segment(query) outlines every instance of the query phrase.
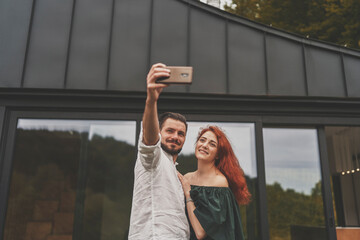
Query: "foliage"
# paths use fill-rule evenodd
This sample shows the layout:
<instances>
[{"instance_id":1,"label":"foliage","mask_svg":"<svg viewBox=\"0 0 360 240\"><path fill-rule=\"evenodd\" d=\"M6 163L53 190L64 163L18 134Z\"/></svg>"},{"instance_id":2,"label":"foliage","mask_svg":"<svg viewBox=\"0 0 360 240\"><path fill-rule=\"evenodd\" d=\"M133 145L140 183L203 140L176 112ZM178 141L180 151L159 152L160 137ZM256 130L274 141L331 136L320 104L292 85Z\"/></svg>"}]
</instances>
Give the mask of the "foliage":
<instances>
[{"instance_id":1,"label":"foliage","mask_svg":"<svg viewBox=\"0 0 360 240\"><path fill-rule=\"evenodd\" d=\"M274 184L266 186L268 203L268 213L270 236L271 239L286 240L291 239L290 235L291 231L290 232L291 227L298 226L325 227L324 217L324 213L321 189L321 182L316 183L312 191L310 196L303 193L296 192L295 190L291 189L284 190L279 183L275 182Z\"/></svg>"},{"instance_id":2,"label":"foliage","mask_svg":"<svg viewBox=\"0 0 360 240\"><path fill-rule=\"evenodd\" d=\"M110 137L102 137L95 134L89 141L88 134L70 131L26 130L18 129L15 149L6 223L4 239L14 240L21 239L31 239L26 236L28 223L38 221L35 217L38 210L35 205L40 201L48 201L57 202L61 205L63 192L73 192L76 197L76 209L69 210L74 213L75 222L82 225L81 239L102 239L106 240L117 239L127 239L127 235L130 214L133 183L133 170L135 162L135 147L126 143ZM66 203L75 206L75 198L72 203ZM51 219L40 219L44 221L54 221ZM48 214L50 210L43 209Z\"/></svg>"},{"instance_id":3,"label":"foliage","mask_svg":"<svg viewBox=\"0 0 360 240\"><path fill-rule=\"evenodd\" d=\"M229 12L248 18L252 20L291 32L323 41L331 42L353 48L360 48L360 0L320 0L316 1L308 0L233 0L232 6L225 5L224 9Z\"/></svg>"}]
</instances>

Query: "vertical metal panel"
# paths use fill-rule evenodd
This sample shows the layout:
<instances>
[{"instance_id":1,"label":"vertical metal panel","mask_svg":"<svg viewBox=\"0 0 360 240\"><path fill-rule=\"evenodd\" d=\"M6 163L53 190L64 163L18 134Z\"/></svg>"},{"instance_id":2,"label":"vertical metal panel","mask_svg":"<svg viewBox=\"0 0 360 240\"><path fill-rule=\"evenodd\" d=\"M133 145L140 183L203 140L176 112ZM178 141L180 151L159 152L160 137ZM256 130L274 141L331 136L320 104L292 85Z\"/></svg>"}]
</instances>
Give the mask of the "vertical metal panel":
<instances>
[{"instance_id":1,"label":"vertical metal panel","mask_svg":"<svg viewBox=\"0 0 360 240\"><path fill-rule=\"evenodd\" d=\"M153 24L152 33L151 60L151 64L159 62L163 62L168 65L186 65L187 57L187 24L188 14L187 5L177 1L161 0L154 0Z\"/></svg>"},{"instance_id":2,"label":"vertical metal panel","mask_svg":"<svg viewBox=\"0 0 360 240\"><path fill-rule=\"evenodd\" d=\"M2 164L2 157L4 153L5 149L3 147L5 146L3 145L4 139L3 132L5 132L5 126L4 128L5 122L5 110L6 110L5 106L0 106L0 172L1 174ZM1 209L0 207L0 211L1 213ZM1 234L0 237L1 239ZM1 226L1 223L0 225ZM1 232L3 231L0 231ZM1 228L0 229L1 230Z\"/></svg>"},{"instance_id":3,"label":"vertical metal panel","mask_svg":"<svg viewBox=\"0 0 360 240\"><path fill-rule=\"evenodd\" d=\"M301 44L285 40L285 39L277 37L273 35L267 35L267 57L269 93L271 95L285 95L306 96L306 91L305 76L303 62L302 46Z\"/></svg>"},{"instance_id":4,"label":"vertical metal panel","mask_svg":"<svg viewBox=\"0 0 360 240\"><path fill-rule=\"evenodd\" d=\"M225 23L225 55L226 53L225 57L226 73L226 93L229 93L230 89L229 88L229 38L228 40L229 34L229 20L227 19Z\"/></svg>"},{"instance_id":5,"label":"vertical metal panel","mask_svg":"<svg viewBox=\"0 0 360 240\"><path fill-rule=\"evenodd\" d=\"M12 0L2 0L0 3L0 87L21 87L21 81L24 61L27 43L27 39L32 9L32 1L26 0L20 0L16 1Z\"/></svg>"},{"instance_id":6,"label":"vertical metal panel","mask_svg":"<svg viewBox=\"0 0 360 240\"><path fill-rule=\"evenodd\" d=\"M305 58L306 56L306 68L308 72L308 80L309 96L326 96L341 97L345 96L344 81L342 71L342 65L340 55L331 51L327 51L317 48L310 47L306 47L305 52L306 50Z\"/></svg>"},{"instance_id":7,"label":"vertical metal panel","mask_svg":"<svg viewBox=\"0 0 360 240\"><path fill-rule=\"evenodd\" d=\"M208 13L194 9L191 9L191 14L190 23L191 27L190 32L190 63L194 68L193 82L190 88L190 92L205 93L226 93L226 45L225 41L226 25L225 20L208 14Z\"/></svg>"},{"instance_id":8,"label":"vertical metal panel","mask_svg":"<svg viewBox=\"0 0 360 240\"><path fill-rule=\"evenodd\" d=\"M344 87L345 96L349 96L348 91L348 87L345 71L344 56L344 54L342 53L340 53L341 65L343 79L343 83Z\"/></svg>"},{"instance_id":9,"label":"vertical metal panel","mask_svg":"<svg viewBox=\"0 0 360 240\"><path fill-rule=\"evenodd\" d=\"M5 108L4 106L0 106L0 139L2 139L3 126L4 122L5 112ZM0 154L1 156L1 151ZM1 162L0 165L1 167Z\"/></svg>"},{"instance_id":10,"label":"vertical metal panel","mask_svg":"<svg viewBox=\"0 0 360 240\"><path fill-rule=\"evenodd\" d=\"M150 29L149 29L151 18L151 0L117 0L115 3L115 8L113 29L109 79L109 89L128 90L132 90L141 91L146 89L146 75L148 71L148 56Z\"/></svg>"},{"instance_id":11,"label":"vertical metal panel","mask_svg":"<svg viewBox=\"0 0 360 240\"><path fill-rule=\"evenodd\" d=\"M66 88L87 89L106 89L106 82L108 58L108 53L110 33L112 5L112 0L76 0L71 41L68 70L66 84Z\"/></svg>"},{"instance_id":12,"label":"vertical metal panel","mask_svg":"<svg viewBox=\"0 0 360 240\"><path fill-rule=\"evenodd\" d=\"M267 32L265 32L263 33L264 41L264 51L265 67L265 81L266 93L267 95L269 91L268 76L268 67L267 50Z\"/></svg>"},{"instance_id":13,"label":"vertical metal panel","mask_svg":"<svg viewBox=\"0 0 360 240\"><path fill-rule=\"evenodd\" d=\"M32 30L29 45L27 64L25 66L24 87L39 88L62 88L64 81L69 33L69 28L71 19L72 5L72 0L65 0L61 1L53 0L37 0L34 11L34 16Z\"/></svg>"},{"instance_id":14,"label":"vertical metal panel","mask_svg":"<svg viewBox=\"0 0 360 240\"><path fill-rule=\"evenodd\" d=\"M302 44L302 53L303 63L304 71L305 83L304 81L305 85L305 93L307 97L309 94L308 88L309 90L308 83L308 73L307 69L306 64L305 46L303 42Z\"/></svg>"},{"instance_id":15,"label":"vertical metal panel","mask_svg":"<svg viewBox=\"0 0 360 240\"><path fill-rule=\"evenodd\" d=\"M346 77L348 88L348 93L349 97L360 97L360 58L357 58L346 55L344 55L344 69Z\"/></svg>"},{"instance_id":16,"label":"vertical metal panel","mask_svg":"<svg viewBox=\"0 0 360 240\"><path fill-rule=\"evenodd\" d=\"M235 23L229 23L228 28L228 56L229 68L229 92L233 94L266 94L266 88L265 77L264 45L263 34L257 31L247 27L245 27Z\"/></svg>"},{"instance_id":17,"label":"vertical metal panel","mask_svg":"<svg viewBox=\"0 0 360 240\"><path fill-rule=\"evenodd\" d=\"M150 63L152 64L160 62L170 66L174 65L185 66L187 63L187 58L188 16L188 6L178 1L160 0L154 0L154 7L152 27L151 54ZM178 92L185 92L186 88L183 86L172 86L163 90L165 91Z\"/></svg>"}]
</instances>

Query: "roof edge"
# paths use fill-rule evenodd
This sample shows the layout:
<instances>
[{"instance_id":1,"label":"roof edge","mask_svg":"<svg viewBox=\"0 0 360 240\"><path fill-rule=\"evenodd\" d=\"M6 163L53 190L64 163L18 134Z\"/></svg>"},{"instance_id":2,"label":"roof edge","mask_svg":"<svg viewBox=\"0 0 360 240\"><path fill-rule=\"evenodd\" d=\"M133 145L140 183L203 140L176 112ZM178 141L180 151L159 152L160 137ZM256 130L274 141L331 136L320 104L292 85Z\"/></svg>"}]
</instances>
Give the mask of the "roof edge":
<instances>
[{"instance_id":1,"label":"roof edge","mask_svg":"<svg viewBox=\"0 0 360 240\"><path fill-rule=\"evenodd\" d=\"M254 21L244 17L233 14L212 6L201 2L197 0L176 0L185 3L192 7L193 7L229 21L235 22L265 33L273 35L303 44L308 46L320 48L335 52L337 52L357 57L360 57L360 50L352 48L345 47L341 45L333 43L311 38L311 37L307 38L299 34L289 32L285 30L277 28L261 23Z\"/></svg>"}]
</instances>

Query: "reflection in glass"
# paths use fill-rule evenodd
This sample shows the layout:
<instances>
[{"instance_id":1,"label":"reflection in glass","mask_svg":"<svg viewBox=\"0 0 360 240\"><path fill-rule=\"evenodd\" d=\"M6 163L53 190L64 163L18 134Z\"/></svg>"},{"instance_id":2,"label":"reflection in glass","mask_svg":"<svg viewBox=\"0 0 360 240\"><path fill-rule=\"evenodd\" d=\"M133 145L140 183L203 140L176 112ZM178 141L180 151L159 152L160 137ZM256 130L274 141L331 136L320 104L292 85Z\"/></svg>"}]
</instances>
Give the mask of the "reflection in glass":
<instances>
[{"instance_id":1,"label":"reflection in glass","mask_svg":"<svg viewBox=\"0 0 360 240\"><path fill-rule=\"evenodd\" d=\"M133 170L133 165L135 157L135 122L123 121L52 120L30 119L22 119L18 121L8 204L3 239L9 240L52 239L110 239L127 239L127 235L131 205Z\"/></svg>"},{"instance_id":2,"label":"reflection in glass","mask_svg":"<svg viewBox=\"0 0 360 240\"><path fill-rule=\"evenodd\" d=\"M332 191L334 202L335 217L337 226L346 227L360 226L360 127L326 127L325 129L327 144L328 155L332 186Z\"/></svg>"},{"instance_id":3,"label":"reflection in glass","mask_svg":"<svg viewBox=\"0 0 360 240\"><path fill-rule=\"evenodd\" d=\"M324 213L321 186L321 176L319 155L318 148L317 131L313 129L263 128L266 181L268 208L268 214L270 237L271 240L310 239L318 240L326 238L324 223Z\"/></svg>"},{"instance_id":4,"label":"reflection in glass","mask_svg":"<svg viewBox=\"0 0 360 240\"><path fill-rule=\"evenodd\" d=\"M195 171L197 168L197 161L194 153L197 136L200 128L209 125L216 125L222 128L229 139L236 155L239 160L240 164L244 171L248 187L252 195L252 202L246 207L242 206L240 208L245 238L250 240L259 239L257 213L256 197L257 181L256 159L255 150L255 137L254 124L248 123L198 122L188 122L188 129L185 143L182 151L177 161L179 164L177 168L181 173L185 173Z\"/></svg>"}]
</instances>

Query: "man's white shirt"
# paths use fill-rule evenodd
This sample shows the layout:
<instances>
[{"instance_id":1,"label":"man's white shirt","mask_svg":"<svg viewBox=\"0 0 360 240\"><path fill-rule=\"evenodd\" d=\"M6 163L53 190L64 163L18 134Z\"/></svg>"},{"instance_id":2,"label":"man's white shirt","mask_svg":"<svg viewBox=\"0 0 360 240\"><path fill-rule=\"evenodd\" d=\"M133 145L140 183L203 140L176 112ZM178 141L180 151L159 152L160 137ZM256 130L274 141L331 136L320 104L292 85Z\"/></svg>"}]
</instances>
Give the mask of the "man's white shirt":
<instances>
[{"instance_id":1,"label":"man's white shirt","mask_svg":"<svg viewBox=\"0 0 360 240\"><path fill-rule=\"evenodd\" d=\"M176 164L174 164L173 159L171 155L162 150L161 145L161 135L157 145L147 146L142 141L143 137L141 131L139 139L138 154L134 170L135 176L132 207L131 212L129 235L129 240L148 240L152 239L156 240L169 239L180 240L189 239L190 235L189 230L189 226L185 212L185 206L183 188L177 176Z\"/></svg>"}]
</instances>

